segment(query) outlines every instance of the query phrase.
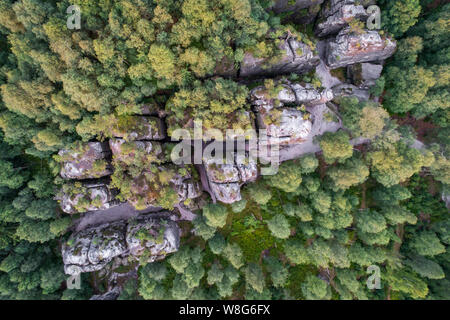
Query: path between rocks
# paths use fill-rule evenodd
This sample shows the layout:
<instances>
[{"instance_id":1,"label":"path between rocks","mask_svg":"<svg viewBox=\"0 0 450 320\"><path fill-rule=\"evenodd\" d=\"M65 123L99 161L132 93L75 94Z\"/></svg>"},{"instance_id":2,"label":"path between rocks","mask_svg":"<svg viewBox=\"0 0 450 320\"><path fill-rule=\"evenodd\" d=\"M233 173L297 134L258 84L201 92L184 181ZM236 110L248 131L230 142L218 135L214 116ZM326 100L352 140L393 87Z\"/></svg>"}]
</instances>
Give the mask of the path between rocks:
<instances>
[{"instance_id":1,"label":"path between rocks","mask_svg":"<svg viewBox=\"0 0 450 320\"><path fill-rule=\"evenodd\" d=\"M321 82L323 87L327 89L332 89L333 87L343 83L339 79L331 75L330 70L326 64L325 65L326 45L326 40L322 40L317 43L317 49L319 53L320 62L318 66L316 68L316 73Z\"/></svg>"},{"instance_id":2,"label":"path between rocks","mask_svg":"<svg viewBox=\"0 0 450 320\"><path fill-rule=\"evenodd\" d=\"M327 132L335 132L342 128L342 124L341 121L337 122L329 122L324 119L324 115L328 112L333 112L324 104L308 108L306 110L310 113L314 120L310 135L307 140L299 144L280 150L280 161L286 161L301 157L303 155L310 153L315 153L321 151L319 144L314 142L314 137L319 136ZM317 43L317 49L319 53L320 62L316 69L316 73L322 84L325 89L332 89L333 87L342 83L340 80L332 76L329 69L325 63L326 45L326 41L322 40ZM360 141L354 141L355 143Z\"/></svg>"},{"instance_id":3,"label":"path between rocks","mask_svg":"<svg viewBox=\"0 0 450 320\"><path fill-rule=\"evenodd\" d=\"M75 231L77 232L85 229L90 226L94 226L121 220L127 220L138 216L147 213L158 212L162 210L162 208L154 207L148 208L142 211L138 211L131 205L127 203L124 203L117 206L110 208L106 210L89 212L82 214L81 217L74 222Z\"/></svg>"}]
</instances>

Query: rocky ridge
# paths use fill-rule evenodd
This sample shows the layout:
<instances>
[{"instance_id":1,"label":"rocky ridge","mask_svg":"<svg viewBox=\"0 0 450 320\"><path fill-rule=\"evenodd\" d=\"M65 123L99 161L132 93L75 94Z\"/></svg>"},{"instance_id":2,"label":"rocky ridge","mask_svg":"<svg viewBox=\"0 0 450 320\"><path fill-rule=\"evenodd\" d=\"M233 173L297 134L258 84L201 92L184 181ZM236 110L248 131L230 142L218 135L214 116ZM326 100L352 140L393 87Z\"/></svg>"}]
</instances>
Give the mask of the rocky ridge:
<instances>
[{"instance_id":1,"label":"rocky ridge","mask_svg":"<svg viewBox=\"0 0 450 320\"><path fill-rule=\"evenodd\" d=\"M117 127L112 138L107 142L90 142L76 150L61 150L61 177L67 181L58 197L63 211L70 214L81 213L79 225L87 226L73 233L62 249L66 273L71 274L104 270L112 264L122 265L129 257L136 262L142 259L149 262L164 258L166 254L176 251L179 245L179 229L175 220L192 219L196 216L191 212L205 204L205 191L210 193L212 199L225 203L232 203L241 199L240 189L244 184L254 182L260 173L260 165L257 160L249 156L253 151L247 144L245 150L236 150L231 162L224 162L222 158L203 156L202 163L181 174L177 173L170 180L170 185L178 197L179 203L175 205L181 216L155 208L150 215L143 215L138 212L126 215L135 219L127 221L123 215L117 214L118 220L110 220L106 223L93 219L94 223L83 223L83 214L91 218L97 213L115 209L125 205L116 199L116 191L111 187L109 178L116 166L127 166L137 157L135 149L142 154L162 172L178 167L166 159L165 151L169 137L164 118L165 112L144 111L141 115L134 115L129 119L132 126L126 129ZM280 150L279 162L297 158L304 154L317 152L321 150L313 138L328 131L337 131L342 127L337 108L331 102L334 98L345 95L357 96L361 101L370 99L369 91L382 72L382 61L394 53L396 46L394 41L374 30L354 30L350 23L355 20L366 21L365 9L372 1L306 0L297 0L294 6L286 0L276 1L272 9L276 12L295 12L291 17L295 22L304 19L316 22L315 34L320 37L326 37L313 48L290 35L279 41L280 56L269 58L259 58L250 52L246 52L238 73L230 72L248 83L249 79L273 78L273 87L260 85L251 90L248 100L249 118L255 118L256 129L264 129L267 135L263 141L261 135L256 148L277 146ZM299 80L292 81L279 76L293 73L303 75L314 70L322 83L322 88ZM145 198L151 193L152 185L141 183L137 177L132 183L134 192ZM333 69L341 70L345 78L335 78ZM152 208L153 199L149 198L144 207ZM129 198L128 203L135 205L134 199ZM353 143L362 143L357 138Z\"/></svg>"},{"instance_id":2,"label":"rocky ridge","mask_svg":"<svg viewBox=\"0 0 450 320\"><path fill-rule=\"evenodd\" d=\"M68 241L62 245L62 255L66 274L75 275L85 272L99 271L116 258L121 258L128 257L127 262L146 260L146 263L162 259L168 254L178 250L179 244L180 230L176 223L170 219L170 213L159 213L149 215L141 216L128 221L119 221L88 228L72 234Z\"/></svg>"}]
</instances>

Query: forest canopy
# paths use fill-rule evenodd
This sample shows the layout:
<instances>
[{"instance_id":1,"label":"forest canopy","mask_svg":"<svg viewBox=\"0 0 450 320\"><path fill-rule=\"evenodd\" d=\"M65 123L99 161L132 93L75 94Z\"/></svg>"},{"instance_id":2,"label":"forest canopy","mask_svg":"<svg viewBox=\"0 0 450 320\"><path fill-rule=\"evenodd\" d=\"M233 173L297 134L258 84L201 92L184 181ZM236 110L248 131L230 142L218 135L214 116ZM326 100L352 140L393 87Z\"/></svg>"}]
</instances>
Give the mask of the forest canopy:
<instances>
[{"instance_id":1,"label":"forest canopy","mask_svg":"<svg viewBox=\"0 0 450 320\"><path fill-rule=\"evenodd\" d=\"M365 92L367 100L355 95L337 97L323 105L331 111L323 121L340 125L339 130L322 132L311 142L318 150L281 163L277 175L260 177L251 182L234 181L215 184L222 188L242 187L242 196L232 204L213 200L204 192L198 207L186 200L180 201L179 190L172 189L175 180L199 180L194 167L168 166L169 138L175 129L193 129L193 119L202 119L203 129L253 129L255 109L248 100L253 89L263 83L275 94L267 98L274 110L268 126L281 126L273 117L282 114L277 74L264 79L240 79L240 67L246 55L273 64L283 58L281 47L286 42L293 61L303 56L302 48L293 48L294 37L318 56L317 45L321 39L312 30L321 21L316 17L330 1L303 9L298 14L315 15L309 23L296 22L291 12L276 12L269 0L0 0L0 183L0 299L84 299L107 292L108 284L99 271L82 274L80 291L67 288L61 251L83 214L70 215L62 211L57 200L59 189L75 193L86 186L65 183L60 175L63 158L58 151L97 141L106 143L114 138L123 138L122 157L107 155L114 168L108 181L118 202L131 201L139 211L153 205L173 212L183 205L195 213L190 220L182 221L180 247L164 259L149 263L143 258L135 266L135 273L121 284L119 299L313 299L317 300L450 299L449 221L447 202L450 196L449 159L449 38L450 5L444 1L412 0L378 1L382 14L382 40L396 39L396 54L383 62L381 75ZM137 149L132 131L143 127L143 114L151 125L167 132L155 139L164 146L151 154ZM282 80L315 92L325 92L326 84L314 69L302 74L286 74ZM292 112L302 112L302 124L318 119L311 106L305 107L295 95L286 107ZM67 28L68 6L77 4L81 11L81 29ZM380 268L381 288L371 289L366 284L373 266ZM346 67L329 71L334 80L350 81ZM345 22L353 33L365 32L357 21ZM96 161L98 171L110 170L106 161ZM87 211L92 202L79 203L80 211ZM143 185L146 193L135 192ZM137 188L134 180L144 181ZM239 166L237 177L244 176Z\"/></svg>"}]
</instances>

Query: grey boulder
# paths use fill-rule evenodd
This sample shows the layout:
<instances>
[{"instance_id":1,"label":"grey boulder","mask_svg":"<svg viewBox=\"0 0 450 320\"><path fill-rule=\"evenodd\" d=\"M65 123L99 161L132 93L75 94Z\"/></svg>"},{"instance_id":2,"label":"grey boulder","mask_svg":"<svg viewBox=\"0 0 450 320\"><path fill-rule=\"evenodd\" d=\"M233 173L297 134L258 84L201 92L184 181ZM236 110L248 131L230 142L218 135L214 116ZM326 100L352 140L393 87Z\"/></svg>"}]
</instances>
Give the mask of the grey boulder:
<instances>
[{"instance_id":1,"label":"grey boulder","mask_svg":"<svg viewBox=\"0 0 450 320\"><path fill-rule=\"evenodd\" d=\"M106 159L111 154L108 148L108 144L100 142L90 142L85 144L81 144L71 149L61 149L58 154L61 160L61 169L60 174L63 179L88 179L97 178L109 175L112 173L111 168Z\"/></svg>"},{"instance_id":2,"label":"grey boulder","mask_svg":"<svg viewBox=\"0 0 450 320\"><path fill-rule=\"evenodd\" d=\"M360 34L353 32L351 32L349 28L345 28L337 35L336 39L329 40L327 44L327 63L329 67L333 69L343 67L357 63L383 60L388 58L393 55L396 49L396 42L386 37L382 36L376 31L363 31L365 32Z\"/></svg>"},{"instance_id":3,"label":"grey boulder","mask_svg":"<svg viewBox=\"0 0 450 320\"><path fill-rule=\"evenodd\" d=\"M281 52L279 56L264 58L255 57L252 53L246 52L240 68L240 76L245 78L295 73L305 73L313 69L318 65L320 60L318 55L306 44L289 37L285 39L280 39L280 43L278 47Z\"/></svg>"}]
</instances>

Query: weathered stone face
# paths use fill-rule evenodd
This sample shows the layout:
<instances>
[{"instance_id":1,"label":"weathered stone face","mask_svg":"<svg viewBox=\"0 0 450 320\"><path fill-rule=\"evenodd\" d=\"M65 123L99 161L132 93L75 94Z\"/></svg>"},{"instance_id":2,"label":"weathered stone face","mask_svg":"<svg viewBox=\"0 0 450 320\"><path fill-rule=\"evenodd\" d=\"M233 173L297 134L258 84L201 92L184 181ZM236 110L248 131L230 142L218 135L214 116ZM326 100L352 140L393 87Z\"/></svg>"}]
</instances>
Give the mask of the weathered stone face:
<instances>
[{"instance_id":1,"label":"weathered stone face","mask_svg":"<svg viewBox=\"0 0 450 320\"><path fill-rule=\"evenodd\" d=\"M234 163L225 163L225 161L213 159L205 159L204 161L207 174L209 181L216 183L227 183L238 182L240 181L240 177L238 168L236 167Z\"/></svg>"},{"instance_id":2,"label":"weathered stone face","mask_svg":"<svg viewBox=\"0 0 450 320\"><path fill-rule=\"evenodd\" d=\"M70 274L74 275L83 272L88 272L97 271L101 269L115 257L121 255L126 251L125 232L126 223L120 222L110 224L106 224L96 227L84 230L78 233L72 234L68 241L62 247L62 255L66 274Z\"/></svg>"},{"instance_id":3,"label":"weathered stone face","mask_svg":"<svg viewBox=\"0 0 450 320\"><path fill-rule=\"evenodd\" d=\"M218 201L229 204L236 202L241 200L240 185L239 183L226 183L222 184L214 183L210 183L211 189L214 193Z\"/></svg>"},{"instance_id":4,"label":"weathered stone face","mask_svg":"<svg viewBox=\"0 0 450 320\"><path fill-rule=\"evenodd\" d=\"M327 89L320 90L315 88L309 84L291 83L291 82L283 79L282 83L277 83L277 89L278 91L274 97L268 91L265 86L259 86L253 89L250 93L250 100L252 105L256 107L257 112L263 109L267 111L273 108L282 107L285 105L295 104L300 105L304 104L310 106L321 104L325 103L333 99L333 93L331 90Z\"/></svg>"},{"instance_id":5,"label":"weathered stone face","mask_svg":"<svg viewBox=\"0 0 450 320\"><path fill-rule=\"evenodd\" d=\"M288 138L290 142L300 141L308 136L311 130L312 124L310 120L304 118L306 113L293 108L287 108L275 109L275 108L268 111L258 112L257 117L259 128L267 130L267 134L269 137L282 138Z\"/></svg>"},{"instance_id":6,"label":"weathered stone face","mask_svg":"<svg viewBox=\"0 0 450 320\"><path fill-rule=\"evenodd\" d=\"M287 16L282 20L283 22L287 21L296 23L301 24L305 24L312 23L320 10L320 6L325 0L296 0L295 2L288 0L275 0L273 6L270 8L276 13L287 13Z\"/></svg>"},{"instance_id":7,"label":"weathered stone face","mask_svg":"<svg viewBox=\"0 0 450 320\"><path fill-rule=\"evenodd\" d=\"M283 40L279 46L281 53L280 57L274 58L257 58L249 52L245 53L244 58L241 64L240 77L252 77L268 75L277 75L295 73L306 73L319 64L319 58L312 50L309 46L294 39L286 39L288 40Z\"/></svg>"},{"instance_id":8,"label":"weathered stone face","mask_svg":"<svg viewBox=\"0 0 450 320\"><path fill-rule=\"evenodd\" d=\"M366 11L362 4L355 4L355 0L332 0L329 2L329 6L325 6L321 13L321 18L315 29L316 35L320 37L323 37L338 33L344 27L348 26L348 23L354 19L366 20L368 16Z\"/></svg>"},{"instance_id":9,"label":"weathered stone face","mask_svg":"<svg viewBox=\"0 0 450 320\"><path fill-rule=\"evenodd\" d=\"M327 52L327 63L330 68L334 69L357 63L382 60L386 59L394 53L396 48L396 42L390 39L383 37L376 31L365 31L363 34L351 33L349 27L341 31L334 40L330 40L328 43Z\"/></svg>"},{"instance_id":10,"label":"weathered stone face","mask_svg":"<svg viewBox=\"0 0 450 320\"><path fill-rule=\"evenodd\" d=\"M119 296L121 291L120 287L115 287L111 290L106 292L106 293L99 295L94 295L88 300L116 300Z\"/></svg>"},{"instance_id":11,"label":"weathered stone face","mask_svg":"<svg viewBox=\"0 0 450 320\"><path fill-rule=\"evenodd\" d=\"M313 122L306 110L305 106L312 106L322 104L330 101L333 97L333 92L327 88L321 91L307 84L305 86L298 83L291 83L285 80L282 85L277 85L278 94L270 93L262 86L251 90L250 99L256 113L256 119L259 129L265 129L267 137L266 143L269 145L277 144L282 145L298 144L305 140L310 134ZM270 96L275 94L275 97Z\"/></svg>"},{"instance_id":12,"label":"weathered stone face","mask_svg":"<svg viewBox=\"0 0 450 320\"><path fill-rule=\"evenodd\" d=\"M118 138L122 138L128 141L141 140L161 140L165 138L164 125L161 119L156 117L148 116L128 116L125 123L121 123L112 129L114 136Z\"/></svg>"},{"instance_id":13,"label":"weathered stone face","mask_svg":"<svg viewBox=\"0 0 450 320\"><path fill-rule=\"evenodd\" d=\"M244 183L256 181L258 174L258 169L256 160L249 156L248 152L242 151L236 151L232 160L232 163L227 163L226 159L204 159L204 167L205 167L209 185L212 192L217 200L224 203L232 203L241 200L240 188Z\"/></svg>"},{"instance_id":14,"label":"weathered stone face","mask_svg":"<svg viewBox=\"0 0 450 320\"><path fill-rule=\"evenodd\" d=\"M129 223L127 229L126 242L131 255L138 259L142 256L145 258L146 262L153 262L164 258L168 254L177 251L179 247L180 237L180 231L176 223L170 220L157 219L153 219L150 217L146 217L133 222Z\"/></svg>"},{"instance_id":15,"label":"weathered stone face","mask_svg":"<svg viewBox=\"0 0 450 320\"><path fill-rule=\"evenodd\" d=\"M195 199L201 196L202 194L202 187L200 182L199 181L192 178L188 178L186 179L178 180L174 181L174 187L178 195L179 201L182 202L186 201L188 199Z\"/></svg>"},{"instance_id":16,"label":"weathered stone face","mask_svg":"<svg viewBox=\"0 0 450 320\"><path fill-rule=\"evenodd\" d=\"M362 89L353 85L349 84L343 84L333 87L334 96L337 97L344 97L349 96L356 97L361 101L365 101L369 100L370 96L369 91L365 89Z\"/></svg>"},{"instance_id":17,"label":"weathered stone face","mask_svg":"<svg viewBox=\"0 0 450 320\"><path fill-rule=\"evenodd\" d=\"M240 178L241 182L245 183L252 182L256 181L256 180L258 176L258 169L256 160L252 158L251 159L247 153L236 152L236 164L238 171L239 169Z\"/></svg>"},{"instance_id":18,"label":"weathered stone face","mask_svg":"<svg viewBox=\"0 0 450 320\"><path fill-rule=\"evenodd\" d=\"M89 143L81 145L71 150L64 149L60 150L58 154L62 161L60 174L63 179L89 179L102 177L112 174L111 169L106 158L110 156L110 152L106 143L96 142L89 142Z\"/></svg>"},{"instance_id":19,"label":"weathered stone face","mask_svg":"<svg viewBox=\"0 0 450 320\"><path fill-rule=\"evenodd\" d=\"M73 184L66 184L61 191L57 198L63 211L70 214L80 213L89 211L106 210L118 204L118 201L115 201L112 193L106 184L102 183L75 183Z\"/></svg>"},{"instance_id":20,"label":"weathered stone face","mask_svg":"<svg viewBox=\"0 0 450 320\"><path fill-rule=\"evenodd\" d=\"M109 142L110 147L115 160L126 162L131 162L135 157L137 152L142 152L147 155L156 160L162 159L163 153L162 149L162 145L158 142L154 141L133 141L127 142L123 139L110 139Z\"/></svg>"},{"instance_id":21,"label":"weathered stone face","mask_svg":"<svg viewBox=\"0 0 450 320\"><path fill-rule=\"evenodd\" d=\"M314 88L310 84L306 84L303 86L299 84L294 83L290 85L292 89L295 93L296 99L296 103L299 104L316 105L323 104L333 99L333 95L332 91L328 89L324 89L320 91Z\"/></svg>"},{"instance_id":22,"label":"weathered stone face","mask_svg":"<svg viewBox=\"0 0 450 320\"><path fill-rule=\"evenodd\" d=\"M368 88L376 84L376 80L380 78L383 69L382 65L370 63L361 63L357 64L348 66L348 73L351 79L353 84L361 88Z\"/></svg>"},{"instance_id":23,"label":"weathered stone face","mask_svg":"<svg viewBox=\"0 0 450 320\"><path fill-rule=\"evenodd\" d=\"M75 275L84 272L91 272L101 270L116 257L125 257L131 255L133 259L139 259L145 252L148 263L157 260L162 259L169 253L177 251L179 247L179 229L176 223L166 218L146 216L129 223L122 221L106 224L91 228L72 234L68 241L62 245L62 255L66 274Z\"/></svg>"},{"instance_id":24,"label":"weathered stone face","mask_svg":"<svg viewBox=\"0 0 450 320\"><path fill-rule=\"evenodd\" d=\"M130 189L133 197L129 198L128 202L138 209L145 209L146 207L157 206L158 197L162 196L161 192L166 192L172 190L178 195L178 201L183 202L189 199L194 199L200 197L202 194L202 190L201 185L196 174L193 174L195 169L191 167L179 168L173 165L162 165L157 167L157 172L145 171L140 175L131 181ZM163 183L161 180L161 176L167 179L167 183Z\"/></svg>"}]
</instances>

